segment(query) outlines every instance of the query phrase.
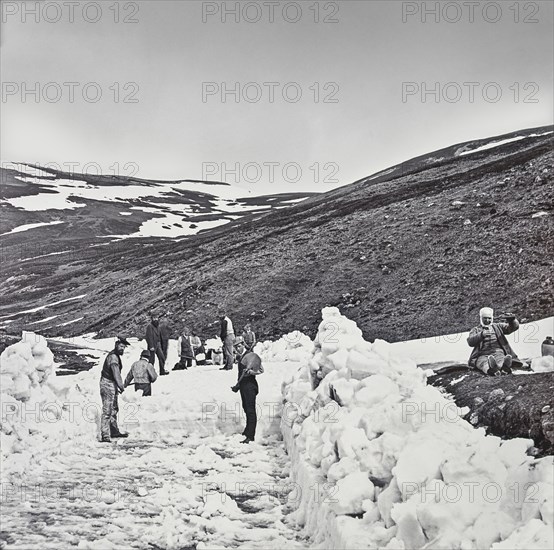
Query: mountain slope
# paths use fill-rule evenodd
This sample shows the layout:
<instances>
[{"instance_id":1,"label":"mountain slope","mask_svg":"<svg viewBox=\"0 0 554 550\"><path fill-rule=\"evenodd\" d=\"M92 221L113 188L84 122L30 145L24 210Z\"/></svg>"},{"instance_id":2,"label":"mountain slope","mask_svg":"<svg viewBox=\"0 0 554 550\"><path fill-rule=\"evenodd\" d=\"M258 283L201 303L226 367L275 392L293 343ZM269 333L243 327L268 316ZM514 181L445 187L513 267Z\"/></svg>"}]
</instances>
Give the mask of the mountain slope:
<instances>
[{"instance_id":1,"label":"mountain slope","mask_svg":"<svg viewBox=\"0 0 554 550\"><path fill-rule=\"evenodd\" d=\"M71 244L80 248L84 245L104 244L109 241L131 238L158 237L174 238L197 233L245 216L259 215L275 208L283 208L315 194L311 193L295 193L267 196L255 196L247 190L224 183L192 180L158 181L132 177L69 173L30 164L5 163L1 173L0 209L1 213L0 236L6 246L14 242L7 239L11 234L35 230L39 227L51 235L51 225L60 225L56 230L56 241L62 237L67 249ZM17 242L30 240L19 234Z\"/></svg>"},{"instance_id":2,"label":"mountain slope","mask_svg":"<svg viewBox=\"0 0 554 550\"><path fill-rule=\"evenodd\" d=\"M191 324L208 336L215 332L214 321L217 304L225 304L238 326L251 319L261 336L274 336L305 325L312 332L319 321L319 310L326 305L336 305L359 324L367 338L383 338L394 341L454 332L474 325L479 307L486 304L505 311L512 310L527 321L551 315L554 301L551 282L553 183L552 126L461 144L413 159L377 175L264 215L248 217L175 241L155 239L135 239L82 250L69 256L54 255L23 262L6 257L0 316L10 332L21 328L42 329L44 334L73 334L96 331L108 336L120 330L141 336L151 307L170 312L175 325ZM17 313L27 309L81 296L34 312Z\"/></svg>"}]
</instances>

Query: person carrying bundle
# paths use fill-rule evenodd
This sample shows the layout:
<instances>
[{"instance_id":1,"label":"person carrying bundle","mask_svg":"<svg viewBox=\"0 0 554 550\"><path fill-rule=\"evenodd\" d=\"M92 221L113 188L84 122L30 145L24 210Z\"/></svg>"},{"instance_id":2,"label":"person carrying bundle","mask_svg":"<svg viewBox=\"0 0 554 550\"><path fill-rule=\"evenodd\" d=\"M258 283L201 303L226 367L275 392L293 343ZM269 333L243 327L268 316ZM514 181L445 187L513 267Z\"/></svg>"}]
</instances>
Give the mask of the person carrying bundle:
<instances>
[{"instance_id":1,"label":"person carrying bundle","mask_svg":"<svg viewBox=\"0 0 554 550\"><path fill-rule=\"evenodd\" d=\"M256 376L264 372L260 357L256 353L247 351L244 342L241 338L237 338L235 342L235 347L238 357L238 371L239 375L236 385L231 388L234 392L240 391L242 404L246 417L246 426L242 434L246 438L240 442L248 444L254 441L257 422L256 403L256 397L259 391Z\"/></svg>"},{"instance_id":2,"label":"person carrying bundle","mask_svg":"<svg viewBox=\"0 0 554 550\"><path fill-rule=\"evenodd\" d=\"M149 362L150 354L149 350L144 350L141 354L140 359L132 364L131 369L127 375L124 386L127 387L134 381L135 391L143 390L142 396L151 396L151 384L155 382L158 376L152 364Z\"/></svg>"}]
</instances>

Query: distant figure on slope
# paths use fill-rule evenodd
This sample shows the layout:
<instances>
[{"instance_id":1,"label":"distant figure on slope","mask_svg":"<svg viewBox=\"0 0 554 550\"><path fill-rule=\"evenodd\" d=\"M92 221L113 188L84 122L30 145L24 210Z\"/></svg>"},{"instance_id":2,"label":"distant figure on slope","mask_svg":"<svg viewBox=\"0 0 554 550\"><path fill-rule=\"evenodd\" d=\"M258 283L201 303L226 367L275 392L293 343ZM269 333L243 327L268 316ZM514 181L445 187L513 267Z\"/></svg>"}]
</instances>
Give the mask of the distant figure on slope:
<instances>
[{"instance_id":1,"label":"distant figure on slope","mask_svg":"<svg viewBox=\"0 0 554 550\"><path fill-rule=\"evenodd\" d=\"M246 324L243 331L242 336L244 340L245 346L247 351L252 351L256 343L256 336L252 329L251 324Z\"/></svg>"},{"instance_id":2,"label":"distant figure on slope","mask_svg":"<svg viewBox=\"0 0 554 550\"><path fill-rule=\"evenodd\" d=\"M145 337L150 354L149 361L154 366L156 355L158 359L159 365L160 375L164 375L169 374L165 370L165 363L166 357L163 352L161 334L159 324L159 318L157 314L152 313L151 320L146 329Z\"/></svg>"},{"instance_id":3,"label":"distant figure on slope","mask_svg":"<svg viewBox=\"0 0 554 550\"><path fill-rule=\"evenodd\" d=\"M178 370L187 369L192 366L192 362L194 358L194 354L193 349L191 343L191 338L189 333L189 329L185 327L182 334L178 340L178 350L179 360L178 364L175 368Z\"/></svg>"},{"instance_id":4,"label":"distant figure on slope","mask_svg":"<svg viewBox=\"0 0 554 550\"><path fill-rule=\"evenodd\" d=\"M118 393L124 392L124 385L121 377L122 363L121 358L125 348L129 343L125 338L118 336L113 350L106 356L101 373L100 386L100 393L102 401L101 430L101 442L110 442L111 438L126 437L129 435L120 431L117 424L118 402Z\"/></svg>"},{"instance_id":5,"label":"distant figure on slope","mask_svg":"<svg viewBox=\"0 0 554 550\"><path fill-rule=\"evenodd\" d=\"M264 372L260 357L256 353L247 351L244 342L241 337L236 339L235 347L239 359L238 368L238 377L237 384L231 388L234 392L240 391L243 409L246 417L246 426L242 434L246 437L241 443L247 444L254 441L257 422L256 403L256 397L259 391L256 375L260 374Z\"/></svg>"},{"instance_id":6,"label":"distant figure on slope","mask_svg":"<svg viewBox=\"0 0 554 550\"><path fill-rule=\"evenodd\" d=\"M148 350L144 350L141 354L140 359L132 364L131 369L127 375L124 386L128 387L134 379L135 391L143 390L142 396L151 396L151 384L157 380L157 375L153 366L149 361L150 353Z\"/></svg>"},{"instance_id":7,"label":"distant figure on slope","mask_svg":"<svg viewBox=\"0 0 554 550\"><path fill-rule=\"evenodd\" d=\"M221 370L232 370L233 366L233 347L235 335L232 322L224 309L219 309L218 315L220 322L220 336L223 346L224 366Z\"/></svg>"},{"instance_id":8,"label":"distant figure on slope","mask_svg":"<svg viewBox=\"0 0 554 550\"><path fill-rule=\"evenodd\" d=\"M467 339L468 345L474 348L470 356L468 363L470 367L476 368L489 375L510 374L513 361L517 359L505 336L514 332L519 329L519 323L514 315L510 313L505 314L506 322L493 323L493 308L485 307L480 310L480 325L471 330Z\"/></svg>"},{"instance_id":9,"label":"distant figure on slope","mask_svg":"<svg viewBox=\"0 0 554 550\"><path fill-rule=\"evenodd\" d=\"M160 321L160 326L159 324L161 343L162 351L166 360L167 360L168 354L169 340L172 335L172 329L166 314Z\"/></svg>"}]
</instances>

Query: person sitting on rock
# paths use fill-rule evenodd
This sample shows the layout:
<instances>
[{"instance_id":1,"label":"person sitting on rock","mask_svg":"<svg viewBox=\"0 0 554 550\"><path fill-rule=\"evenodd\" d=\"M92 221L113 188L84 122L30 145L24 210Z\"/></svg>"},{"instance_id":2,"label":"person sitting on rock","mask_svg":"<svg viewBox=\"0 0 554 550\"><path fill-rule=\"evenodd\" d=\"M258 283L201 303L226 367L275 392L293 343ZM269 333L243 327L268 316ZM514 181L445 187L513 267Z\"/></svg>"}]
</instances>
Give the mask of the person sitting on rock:
<instances>
[{"instance_id":1,"label":"person sitting on rock","mask_svg":"<svg viewBox=\"0 0 554 550\"><path fill-rule=\"evenodd\" d=\"M124 386L127 387L134 381L135 391L143 390L142 396L151 396L151 384L156 381L158 375L157 374L152 364L149 362L150 354L150 350L144 350L141 354L140 359L132 364L131 369L127 375Z\"/></svg>"},{"instance_id":2,"label":"person sitting on rock","mask_svg":"<svg viewBox=\"0 0 554 550\"><path fill-rule=\"evenodd\" d=\"M480 325L471 329L467 341L468 345L474 347L468 362L469 367L476 368L489 375L510 374L513 361L518 359L506 338L506 335L513 333L520 327L515 315L508 313L504 314L505 322L493 323L493 308L485 307L480 310Z\"/></svg>"}]
</instances>

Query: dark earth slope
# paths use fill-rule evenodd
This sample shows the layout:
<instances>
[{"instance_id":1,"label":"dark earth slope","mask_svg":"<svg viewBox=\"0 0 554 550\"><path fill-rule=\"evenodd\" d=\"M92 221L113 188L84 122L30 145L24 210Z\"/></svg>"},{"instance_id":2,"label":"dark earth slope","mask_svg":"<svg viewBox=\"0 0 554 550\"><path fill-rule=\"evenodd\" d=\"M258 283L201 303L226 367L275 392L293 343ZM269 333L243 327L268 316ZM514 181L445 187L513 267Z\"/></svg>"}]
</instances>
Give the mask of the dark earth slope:
<instances>
[{"instance_id":1,"label":"dark earth slope","mask_svg":"<svg viewBox=\"0 0 554 550\"><path fill-rule=\"evenodd\" d=\"M464 417L476 427L487 427L489 433L506 438L520 437L533 439L540 455L554 454L554 373L540 373L529 375L491 377L485 376L475 371L468 371L461 375L458 371L435 376L428 378L431 384L443 388L454 397L456 404L460 407L468 407L471 411Z\"/></svg>"},{"instance_id":2,"label":"dark earth slope","mask_svg":"<svg viewBox=\"0 0 554 550\"><path fill-rule=\"evenodd\" d=\"M473 326L482 304L516 313L523 322L552 315L554 298L552 288L553 226L553 134L534 136L553 130L549 127L499 136L496 140L519 136L523 139L463 156L458 153L492 142L494 138L461 144L412 160L374 176L262 216L248 216L224 226L175 241L155 239L132 239L95 248L83 247L71 253L21 261L9 248L3 250L0 315L10 333L24 328L35 329L46 335L67 335L95 332L107 337L122 331L141 337L150 308L169 312L178 327L185 321L207 336L213 336L216 307L224 304L237 324L251 320L261 337L275 337L304 325L313 337L323 306L334 305L360 325L367 339L382 338L393 341L461 331ZM25 314L15 313L82 294L86 297ZM48 239L67 239L62 225L49 227ZM56 315L56 319L35 325L28 324ZM79 321L63 326L56 325L83 317Z\"/></svg>"}]
</instances>

